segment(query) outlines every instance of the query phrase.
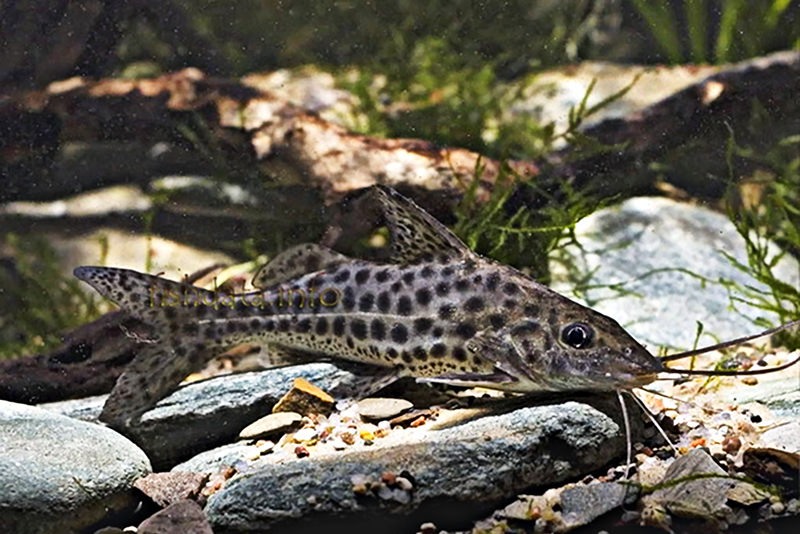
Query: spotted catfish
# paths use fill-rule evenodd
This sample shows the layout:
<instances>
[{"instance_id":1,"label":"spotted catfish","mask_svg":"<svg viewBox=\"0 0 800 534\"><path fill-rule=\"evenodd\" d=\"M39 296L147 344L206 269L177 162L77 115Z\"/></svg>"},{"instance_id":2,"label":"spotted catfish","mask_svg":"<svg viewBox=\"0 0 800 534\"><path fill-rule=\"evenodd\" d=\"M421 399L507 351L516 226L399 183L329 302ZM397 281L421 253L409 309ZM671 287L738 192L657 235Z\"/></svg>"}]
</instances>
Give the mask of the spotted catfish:
<instances>
[{"instance_id":1,"label":"spotted catfish","mask_svg":"<svg viewBox=\"0 0 800 534\"><path fill-rule=\"evenodd\" d=\"M152 333L129 368L120 377L105 406L101 418L112 425L125 426L173 390L186 377L227 348L247 342L265 344L271 365L280 366L301 362L327 360L341 365L360 364L377 388L401 377L461 386L480 386L516 392L629 389L652 382L664 367L613 320L565 298L514 269L474 254L449 230L407 198L387 187L373 186L367 193L378 203L390 233L392 254L386 263L353 259L318 245L300 245L280 254L257 274L253 282L258 291L236 295L225 295L129 270L100 267L79 267L74 274L152 328Z\"/></svg>"}]
</instances>

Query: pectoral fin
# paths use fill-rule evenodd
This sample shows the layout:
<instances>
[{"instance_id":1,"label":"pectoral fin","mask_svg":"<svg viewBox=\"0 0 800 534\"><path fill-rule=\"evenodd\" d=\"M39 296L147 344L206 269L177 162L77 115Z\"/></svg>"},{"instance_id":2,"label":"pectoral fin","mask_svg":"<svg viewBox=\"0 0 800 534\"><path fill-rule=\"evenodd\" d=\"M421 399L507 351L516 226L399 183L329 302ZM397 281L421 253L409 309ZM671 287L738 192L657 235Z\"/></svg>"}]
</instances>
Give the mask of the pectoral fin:
<instances>
[{"instance_id":1,"label":"pectoral fin","mask_svg":"<svg viewBox=\"0 0 800 534\"><path fill-rule=\"evenodd\" d=\"M495 388L507 384L509 385L514 383L515 379L502 371L498 371L490 374L464 373L449 373L435 377L423 378L418 378L416 382L423 383L438 383L463 387L480 387Z\"/></svg>"}]
</instances>

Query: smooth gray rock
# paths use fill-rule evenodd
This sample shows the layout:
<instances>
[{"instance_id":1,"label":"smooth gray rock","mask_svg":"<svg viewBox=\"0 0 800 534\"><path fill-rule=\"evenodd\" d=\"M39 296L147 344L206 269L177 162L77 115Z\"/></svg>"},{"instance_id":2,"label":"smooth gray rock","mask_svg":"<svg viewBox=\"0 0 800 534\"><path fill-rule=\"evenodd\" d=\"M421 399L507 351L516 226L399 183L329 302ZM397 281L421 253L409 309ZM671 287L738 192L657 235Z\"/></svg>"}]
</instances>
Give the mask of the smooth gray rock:
<instances>
[{"instance_id":1,"label":"smooth gray rock","mask_svg":"<svg viewBox=\"0 0 800 534\"><path fill-rule=\"evenodd\" d=\"M152 471L146 454L123 436L107 428L79 421L31 406L0 401L0 532L19 534L66 534L79 531L95 523L111 512L118 511L135 504L137 499L132 489L134 481Z\"/></svg>"},{"instance_id":2,"label":"smooth gray rock","mask_svg":"<svg viewBox=\"0 0 800 534\"><path fill-rule=\"evenodd\" d=\"M757 332L762 329L753 324L752 319L764 318L777 323L777 315L740 303L736 305L738 312L729 308L730 300L726 288L715 282L705 284L681 269L703 276L713 281L725 279L760 288L767 288L732 265L723 252L747 265L744 241L726 216L701 207L675 202L667 198L632 198L617 206L597 211L579 222L576 228L577 237L584 250L572 245L568 246L551 261L553 289L617 320L642 343L689 349L694 341L698 321L702 322L708 335L702 336L701 345ZM796 286L800 283L800 269L796 260L785 257L774 271L783 281ZM625 283L622 288L627 294L604 287L597 287L576 295L573 290L579 282L583 285L604 285ZM563 265L573 266L569 274ZM659 269L673 269L669 271L653 272Z\"/></svg>"},{"instance_id":3,"label":"smooth gray rock","mask_svg":"<svg viewBox=\"0 0 800 534\"><path fill-rule=\"evenodd\" d=\"M324 390L330 390L352 375L330 364L318 363L235 375L228 375L186 385L160 402L143 416L140 424L128 431L127 435L147 453L156 471L167 470L175 464L203 451L236 440L240 431L255 420L270 412L272 407L291 386L294 378L302 377ZM106 397L98 397L93 399L44 404L40 407L66 415L96 421Z\"/></svg>"},{"instance_id":4,"label":"smooth gray rock","mask_svg":"<svg viewBox=\"0 0 800 534\"><path fill-rule=\"evenodd\" d=\"M313 446L310 457L300 459L278 455L267 455L230 480L222 490L211 497L205 511L215 531L225 533L259 532L280 522L299 518L321 526L332 516L376 517L375 512L410 513L424 505L450 503L458 508L452 512L469 519L482 505L513 497L526 488L560 482L598 468L624 451L625 439L620 427L605 411L614 415L613 399L596 402L604 411L576 402L519 408L513 411L449 421L445 419L433 427L422 427L394 432L370 446L357 446L341 452L324 452ZM396 486L380 481L385 473L398 475ZM187 461L180 469L199 470L199 466ZM206 462L206 469L219 468ZM281 525L291 530L291 523Z\"/></svg>"}]
</instances>

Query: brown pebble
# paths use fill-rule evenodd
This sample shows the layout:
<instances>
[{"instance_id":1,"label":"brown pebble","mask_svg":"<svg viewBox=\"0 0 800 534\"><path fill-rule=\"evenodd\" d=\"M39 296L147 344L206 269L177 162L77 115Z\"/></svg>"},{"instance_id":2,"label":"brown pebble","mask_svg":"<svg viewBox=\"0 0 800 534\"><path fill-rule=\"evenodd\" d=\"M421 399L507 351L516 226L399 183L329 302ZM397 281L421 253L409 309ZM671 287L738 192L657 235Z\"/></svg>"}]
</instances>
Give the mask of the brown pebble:
<instances>
[{"instance_id":1,"label":"brown pebble","mask_svg":"<svg viewBox=\"0 0 800 534\"><path fill-rule=\"evenodd\" d=\"M736 455L740 449L742 444L740 438L737 436L726 436L723 440L721 445L723 450L728 454L732 455Z\"/></svg>"},{"instance_id":2,"label":"brown pebble","mask_svg":"<svg viewBox=\"0 0 800 534\"><path fill-rule=\"evenodd\" d=\"M384 472L381 476L381 481L385 484L391 486L395 484L397 476L394 473L390 472Z\"/></svg>"},{"instance_id":3,"label":"brown pebble","mask_svg":"<svg viewBox=\"0 0 800 534\"><path fill-rule=\"evenodd\" d=\"M421 409L417 410L413 410L398 416L390 420L389 422L392 427L397 426L406 426L417 419L421 416L430 416L434 414L434 411L429 409Z\"/></svg>"},{"instance_id":4,"label":"brown pebble","mask_svg":"<svg viewBox=\"0 0 800 534\"><path fill-rule=\"evenodd\" d=\"M424 425L426 422L426 417L424 416L419 416L418 418L413 421L409 424L410 427L415 428Z\"/></svg>"},{"instance_id":5,"label":"brown pebble","mask_svg":"<svg viewBox=\"0 0 800 534\"><path fill-rule=\"evenodd\" d=\"M273 413L284 412L295 412L302 415L317 414L330 415L334 407L335 403L334 399L328 394L319 388L302 378L296 378L291 388L276 404L272 410Z\"/></svg>"},{"instance_id":6,"label":"brown pebble","mask_svg":"<svg viewBox=\"0 0 800 534\"><path fill-rule=\"evenodd\" d=\"M310 454L309 450L305 447L301 445L300 445L296 447L295 447L294 451L295 455L299 458L304 458L310 456Z\"/></svg>"},{"instance_id":7,"label":"brown pebble","mask_svg":"<svg viewBox=\"0 0 800 534\"><path fill-rule=\"evenodd\" d=\"M177 502L187 499L196 499L203 487L208 483L210 475L206 473L182 472L168 472L164 473L152 473L135 481L134 486L162 507L166 507Z\"/></svg>"},{"instance_id":8,"label":"brown pebble","mask_svg":"<svg viewBox=\"0 0 800 534\"><path fill-rule=\"evenodd\" d=\"M753 386L758 384L758 381L756 377L748 376L750 377L745 377L741 379L742 383L746 385Z\"/></svg>"}]
</instances>

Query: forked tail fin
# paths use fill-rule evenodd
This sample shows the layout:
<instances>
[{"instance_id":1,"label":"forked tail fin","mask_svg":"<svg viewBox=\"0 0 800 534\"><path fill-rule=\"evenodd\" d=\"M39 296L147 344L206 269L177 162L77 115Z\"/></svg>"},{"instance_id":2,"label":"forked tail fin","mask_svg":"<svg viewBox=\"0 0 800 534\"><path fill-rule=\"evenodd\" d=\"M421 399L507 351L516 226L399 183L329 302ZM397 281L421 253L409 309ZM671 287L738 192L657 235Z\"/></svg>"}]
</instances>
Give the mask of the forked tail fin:
<instances>
[{"instance_id":1,"label":"forked tail fin","mask_svg":"<svg viewBox=\"0 0 800 534\"><path fill-rule=\"evenodd\" d=\"M104 296L118 304L131 315L149 325L151 331L147 338L135 337L140 344L135 358L118 379L104 406L100 420L119 430L123 430L161 399L175 390L186 376L201 369L213 354L191 319L196 320L197 304L203 306L214 298L214 293L184 283L180 283L126 269L99 267L78 267L74 272L76 277L88 283Z\"/></svg>"}]
</instances>

